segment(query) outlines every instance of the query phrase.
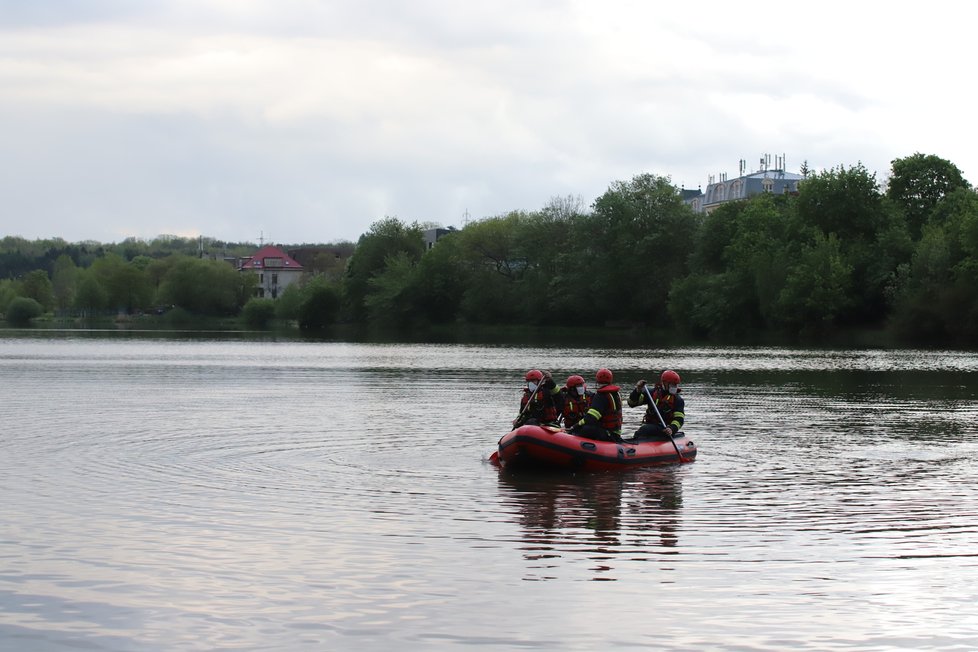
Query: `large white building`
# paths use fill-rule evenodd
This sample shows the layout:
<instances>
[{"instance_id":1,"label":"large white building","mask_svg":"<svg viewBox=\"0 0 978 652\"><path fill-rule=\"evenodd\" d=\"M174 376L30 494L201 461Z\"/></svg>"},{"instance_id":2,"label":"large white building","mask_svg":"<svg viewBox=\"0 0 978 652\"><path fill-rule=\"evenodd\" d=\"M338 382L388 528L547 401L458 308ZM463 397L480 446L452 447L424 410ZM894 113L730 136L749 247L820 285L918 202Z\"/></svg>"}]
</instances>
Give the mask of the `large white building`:
<instances>
[{"instance_id":1,"label":"large white building","mask_svg":"<svg viewBox=\"0 0 978 652\"><path fill-rule=\"evenodd\" d=\"M726 174L721 174L719 181L711 177L705 193L701 191L690 192L684 189L684 200L696 213L709 213L721 204L731 201L742 200L761 193L793 194L798 192L799 183L805 179L804 175L785 171L784 157L777 157L774 167L770 166L770 155L760 158L761 170L745 174L746 166L745 160L740 162L740 176L734 179L728 180Z\"/></svg>"}]
</instances>

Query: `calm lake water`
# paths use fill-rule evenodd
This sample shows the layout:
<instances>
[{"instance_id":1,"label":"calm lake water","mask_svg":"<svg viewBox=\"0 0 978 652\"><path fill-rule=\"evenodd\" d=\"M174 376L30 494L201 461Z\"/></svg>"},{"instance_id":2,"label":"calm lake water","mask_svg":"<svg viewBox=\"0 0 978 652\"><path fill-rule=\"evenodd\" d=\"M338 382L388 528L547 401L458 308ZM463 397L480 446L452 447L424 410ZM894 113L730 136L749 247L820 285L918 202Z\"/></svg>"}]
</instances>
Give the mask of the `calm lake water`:
<instances>
[{"instance_id":1,"label":"calm lake water","mask_svg":"<svg viewBox=\"0 0 978 652\"><path fill-rule=\"evenodd\" d=\"M402 650L479 649L978 650L978 356L956 351L822 350L757 348L607 349L309 342L164 336L106 337L0 333L0 648L14 650ZM627 386L668 366L682 373L688 414L686 432L700 447L695 464L604 475L511 475L486 463L515 413L526 368L550 368L559 379L580 371L589 381L605 365ZM629 410L625 426L638 427L640 410Z\"/></svg>"}]
</instances>

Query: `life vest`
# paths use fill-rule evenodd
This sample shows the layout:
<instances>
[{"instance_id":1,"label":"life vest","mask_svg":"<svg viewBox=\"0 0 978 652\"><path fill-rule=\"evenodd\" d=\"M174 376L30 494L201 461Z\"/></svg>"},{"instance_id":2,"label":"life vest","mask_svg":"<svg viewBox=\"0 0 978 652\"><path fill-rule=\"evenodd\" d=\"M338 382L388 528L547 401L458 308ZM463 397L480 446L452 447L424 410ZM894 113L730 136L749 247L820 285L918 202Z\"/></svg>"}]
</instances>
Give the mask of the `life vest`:
<instances>
[{"instance_id":1,"label":"life vest","mask_svg":"<svg viewBox=\"0 0 978 652\"><path fill-rule=\"evenodd\" d=\"M600 394L604 394L607 396L608 408L600 417L598 421L599 426L611 432L620 433L622 424L622 402L619 392L620 388L615 385L607 385L596 390Z\"/></svg>"},{"instance_id":2,"label":"life vest","mask_svg":"<svg viewBox=\"0 0 978 652\"><path fill-rule=\"evenodd\" d=\"M667 424L671 424L675 421L676 395L668 393L665 389L657 384L651 393L654 404L658 409L663 421ZM652 404L649 404L643 418L643 423L648 423L660 425L660 421ZM648 402L648 397L644 397L645 401ZM683 421L678 421L680 427Z\"/></svg>"},{"instance_id":3,"label":"life vest","mask_svg":"<svg viewBox=\"0 0 978 652\"><path fill-rule=\"evenodd\" d=\"M565 393L565 398L563 408L563 420L565 425L570 426L576 424L581 420L589 408L591 403L591 394L587 393L580 395L575 391L569 391Z\"/></svg>"},{"instance_id":4,"label":"life vest","mask_svg":"<svg viewBox=\"0 0 978 652\"><path fill-rule=\"evenodd\" d=\"M558 415L556 406L552 395L546 393L546 390L541 390L537 392L528 408L526 406L531 394L530 389L524 389L520 405L522 413L526 408L526 418L535 418L542 423L556 423Z\"/></svg>"}]
</instances>

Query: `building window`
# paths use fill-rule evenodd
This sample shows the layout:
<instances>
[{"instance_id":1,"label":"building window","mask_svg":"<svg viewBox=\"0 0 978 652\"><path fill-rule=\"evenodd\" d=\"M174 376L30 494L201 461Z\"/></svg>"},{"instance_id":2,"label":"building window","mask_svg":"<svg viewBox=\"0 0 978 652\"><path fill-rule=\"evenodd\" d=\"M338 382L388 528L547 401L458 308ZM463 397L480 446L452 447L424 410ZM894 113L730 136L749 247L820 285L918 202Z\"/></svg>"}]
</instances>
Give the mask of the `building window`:
<instances>
[{"instance_id":1,"label":"building window","mask_svg":"<svg viewBox=\"0 0 978 652\"><path fill-rule=\"evenodd\" d=\"M739 180L735 180L730 187L730 199L739 199L744 197L743 188L743 183Z\"/></svg>"},{"instance_id":2,"label":"building window","mask_svg":"<svg viewBox=\"0 0 978 652\"><path fill-rule=\"evenodd\" d=\"M278 283L278 274L274 272L271 276L271 283L273 287L277 285Z\"/></svg>"}]
</instances>

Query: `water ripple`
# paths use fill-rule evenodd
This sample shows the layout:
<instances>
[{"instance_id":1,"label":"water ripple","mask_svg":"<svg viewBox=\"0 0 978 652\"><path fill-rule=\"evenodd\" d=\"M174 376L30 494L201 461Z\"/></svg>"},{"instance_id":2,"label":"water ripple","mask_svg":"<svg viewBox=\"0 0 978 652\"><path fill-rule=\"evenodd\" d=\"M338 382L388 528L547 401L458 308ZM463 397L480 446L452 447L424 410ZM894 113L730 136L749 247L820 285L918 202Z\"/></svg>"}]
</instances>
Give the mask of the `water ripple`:
<instances>
[{"instance_id":1,"label":"water ripple","mask_svg":"<svg viewBox=\"0 0 978 652\"><path fill-rule=\"evenodd\" d=\"M475 645L549 649L664 646L672 649L954 649L978 645L960 616L978 600L978 498L973 471L978 460L978 407L971 392L975 361L955 352L793 351L777 349L585 349L213 342L27 341L0 342L0 379L7 389L0 411L0 492L5 501L0 537L0 637L39 649L79 646L109 650L448 647ZM690 433L701 449L695 464L614 474L541 476L500 472L485 461L516 408L523 367L532 363L560 374L609 366L627 382L667 365L684 373ZM641 410L629 410L625 424L636 427ZM595 614L613 613L614 628Z\"/></svg>"}]
</instances>

